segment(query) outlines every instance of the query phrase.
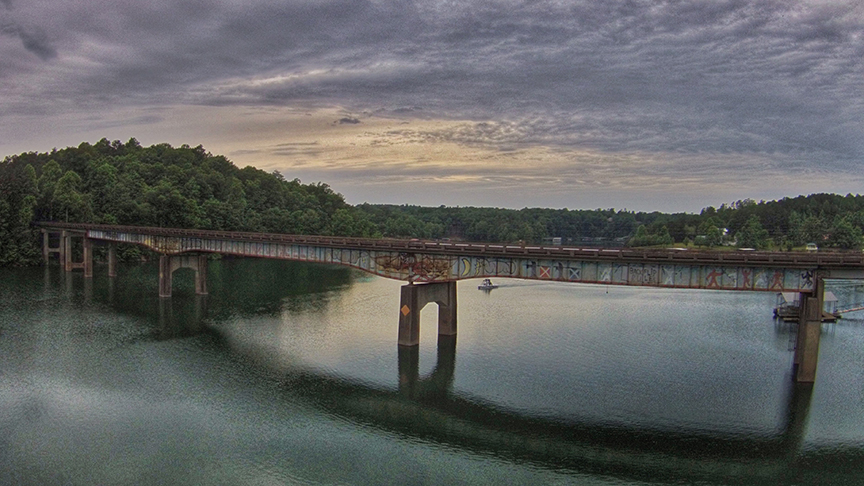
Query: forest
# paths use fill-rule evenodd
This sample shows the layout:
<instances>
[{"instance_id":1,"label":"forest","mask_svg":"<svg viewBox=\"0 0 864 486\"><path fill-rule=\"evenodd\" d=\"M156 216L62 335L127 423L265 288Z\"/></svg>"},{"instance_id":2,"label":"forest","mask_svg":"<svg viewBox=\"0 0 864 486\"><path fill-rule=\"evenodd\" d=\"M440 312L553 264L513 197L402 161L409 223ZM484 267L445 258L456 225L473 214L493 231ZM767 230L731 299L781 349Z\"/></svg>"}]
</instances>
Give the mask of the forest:
<instances>
[{"instance_id":1,"label":"forest","mask_svg":"<svg viewBox=\"0 0 864 486\"><path fill-rule=\"evenodd\" d=\"M94 144L84 142L78 146L42 153L29 152L5 157L0 164L0 266L37 264L41 254L39 232L32 224L37 221L57 221L301 234L467 240L471 241L578 244L584 246L659 246L742 247L760 249L792 250L813 242L821 248L861 249L864 226L864 195L816 194L772 201L744 200L703 209L700 214L684 213L637 212L611 209L578 210L533 208L517 210L496 208L362 204L353 206L325 183L302 184L298 179L289 180L277 171L269 173L253 167L239 168L224 156L210 154L204 148L163 144L142 147L134 137L125 143L103 139Z\"/></svg>"}]
</instances>

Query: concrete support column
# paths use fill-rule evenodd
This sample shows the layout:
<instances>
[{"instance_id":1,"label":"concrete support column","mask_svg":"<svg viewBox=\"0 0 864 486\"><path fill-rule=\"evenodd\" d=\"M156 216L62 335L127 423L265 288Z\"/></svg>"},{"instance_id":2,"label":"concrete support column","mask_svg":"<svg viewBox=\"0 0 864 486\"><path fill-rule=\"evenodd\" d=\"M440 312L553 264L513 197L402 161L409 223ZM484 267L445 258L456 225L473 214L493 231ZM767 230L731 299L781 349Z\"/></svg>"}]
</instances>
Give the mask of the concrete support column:
<instances>
[{"instance_id":1,"label":"concrete support column","mask_svg":"<svg viewBox=\"0 0 864 486\"><path fill-rule=\"evenodd\" d=\"M446 294L446 297L440 300L435 299L439 306L438 313L438 335L455 336L457 333L457 288L456 281L451 281L442 284L438 284L440 291Z\"/></svg>"},{"instance_id":2,"label":"concrete support column","mask_svg":"<svg viewBox=\"0 0 864 486\"><path fill-rule=\"evenodd\" d=\"M116 243L111 243L108 248L108 277L116 277L116 266L117 262L116 249Z\"/></svg>"},{"instance_id":3,"label":"concrete support column","mask_svg":"<svg viewBox=\"0 0 864 486\"><path fill-rule=\"evenodd\" d=\"M70 234L64 231L62 237L64 249L63 257L64 263L64 268L66 272L71 272L73 268L72 261L72 248L71 242L72 238Z\"/></svg>"},{"instance_id":4,"label":"concrete support column","mask_svg":"<svg viewBox=\"0 0 864 486\"><path fill-rule=\"evenodd\" d=\"M818 361L818 355L822 321L824 284L822 280L817 278L814 286L815 294L801 294L801 300L798 329L796 343L796 352L795 381L803 383L813 383L815 379Z\"/></svg>"},{"instance_id":5,"label":"concrete support column","mask_svg":"<svg viewBox=\"0 0 864 486\"><path fill-rule=\"evenodd\" d=\"M60 264L61 266L65 265L65 246L64 239L61 234L63 233L55 232L59 237L58 247L51 247L50 240L53 233L48 230L43 228L41 231L43 236L42 247L42 252L43 260L46 266L50 264L50 258L52 253L57 253L60 257Z\"/></svg>"},{"instance_id":6,"label":"concrete support column","mask_svg":"<svg viewBox=\"0 0 864 486\"><path fill-rule=\"evenodd\" d=\"M41 231L43 238L42 250L43 260L46 266L49 264L49 250L50 246L49 243L49 235L46 229L42 228Z\"/></svg>"},{"instance_id":7,"label":"concrete support column","mask_svg":"<svg viewBox=\"0 0 864 486\"><path fill-rule=\"evenodd\" d=\"M420 312L422 308L418 303L418 290L420 286L410 284L401 287L400 312L398 334L398 344L401 346L412 346L419 345L419 324Z\"/></svg>"},{"instance_id":8,"label":"concrete support column","mask_svg":"<svg viewBox=\"0 0 864 486\"><path fill-rule=\"evenodd\" d=\"M171 297L172 289L172 278L171 257L167 255L160 255L159 262L159 297Z\"/></svg>"},{"instance_id":9,"label":"concrete support column","mask_svg":"<svg viewBox=\"0 0 864 486\"><path fill-rule=\"evenodd\" d=\"M415 285L411 284L403 286L401 290L398 342L400 346L414 346L419 344L419 330L420 312L427 303L434 302L438 303L438 335L455 335L457 330L456 281L433 283Z\"/></svg>"},{"instance_id":10,"label":"concrete support column","mask_svg":"<svg viewBox=\"0 0 864 486\"><path fill-rule=\"evenodd\" d=\"M66 269L66 255L68 254L67 247L67 240L68 236L66 231L61 231L58 245L59 255L59 262L60 266Z\"/></svg>"},{"instance_id":11,"label":"concrete support column","mask_svg":"<svg viewBox=\"0 0 864 486\"><path fill-rule=\"evenodd\" d=\"M197 266L195 274L195 282L196 294L200 295L204 295L208 294L207 283L207 268L208 260L207 255L199 255L197 258Z\"/></svg>"},{"instance_id":12,"label":"concrete support column","mask_svg":"<svg viewBox=\"0 0 864 486\"><path fill-rule=\"evenodd\" d=\"M93 271L92 246L93 248L92 240L85 235L83 238L83 264L84 274L85 278L93 278Z\"/></svg>"}]
</instances>

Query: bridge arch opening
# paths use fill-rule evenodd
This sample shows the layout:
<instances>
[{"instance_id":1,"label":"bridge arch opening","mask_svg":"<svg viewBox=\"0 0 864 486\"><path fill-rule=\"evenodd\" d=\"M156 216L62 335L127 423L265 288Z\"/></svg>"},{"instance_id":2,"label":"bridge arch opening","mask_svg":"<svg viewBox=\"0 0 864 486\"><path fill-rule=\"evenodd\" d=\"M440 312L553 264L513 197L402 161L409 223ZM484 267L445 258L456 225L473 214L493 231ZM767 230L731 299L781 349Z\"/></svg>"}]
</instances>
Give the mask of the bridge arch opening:
<instances>
[{"instance_id":1,"label":"bridge arch opening","mask_svg":"<svg viewBox=\"0 0 864 486\"><path fill-rule=\"evenodd\" d=\"M184 295L195 293L195 283L198 276L197 270L190 268L184 268L180 267L172 272L172 293Z\"/></svg>"},{"instance_id":2,"label":"bridge arch opening","mask_svg":"<svg viewBox=\"0 0 864 486\"><path fill-rule=\"evenodd\" d=\"M159 291L160 297L169 297L172 295L173 279L173 275L178 269L185 268L193 270L194 274L194 283L195 293L203 295L207 293L207 255L188 255L184 254L175 256L161 255L159 261Z\"/></svg>"}]
</instances>

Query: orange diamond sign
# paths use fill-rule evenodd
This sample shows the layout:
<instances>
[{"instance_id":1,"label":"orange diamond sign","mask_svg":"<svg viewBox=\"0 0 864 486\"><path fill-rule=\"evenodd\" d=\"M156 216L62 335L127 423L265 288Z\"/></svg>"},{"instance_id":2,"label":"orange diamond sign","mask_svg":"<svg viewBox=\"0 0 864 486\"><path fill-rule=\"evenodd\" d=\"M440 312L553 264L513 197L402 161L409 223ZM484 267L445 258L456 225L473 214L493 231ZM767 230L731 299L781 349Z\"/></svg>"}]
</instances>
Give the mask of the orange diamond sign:
<instances>
[{"instance_id":1,"label":"orange diamond sign","mask_svg":"<svg viewBox=\"0 0 864 486\"><path fill-rule=\"evenodd\" d=\"M411 311L409 307L407 305L403 305L402 309L401 307L401 313L404 315L402 316L407 316Z\"/></svg>"}]
</instances>

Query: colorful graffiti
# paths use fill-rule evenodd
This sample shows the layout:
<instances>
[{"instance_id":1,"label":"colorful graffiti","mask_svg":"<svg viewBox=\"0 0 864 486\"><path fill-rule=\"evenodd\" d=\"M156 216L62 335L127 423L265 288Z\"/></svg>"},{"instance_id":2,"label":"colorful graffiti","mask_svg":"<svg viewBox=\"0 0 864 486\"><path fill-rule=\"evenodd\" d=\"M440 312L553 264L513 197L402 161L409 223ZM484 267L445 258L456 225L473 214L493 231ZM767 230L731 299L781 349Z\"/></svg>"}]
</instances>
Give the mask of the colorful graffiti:
<instances>
[{"instance_id":1,"label":"colorful graffiti","mask_svg":"<svg viewBox=\"0 0 864 486\"><path fill-rule=\"evenodd\" d=\"M166 254L174 254L198 251L347 265L382 276L402 280L424 282L443 281L482 277L505 277L610 284L734 290L785 291L809 291L814 287L815 269L737 266L637 263L556 259L535 259L518 257L488 257L477 255L447 255L351 248L334 248L303 244L239 241L223 238L188 237L184 238L112 231L90 230L87 236L94 239L142 245Z\"/></svg>"},{"instance_id":2,"label":"colorful graffiti","mask_svg":"<svg viewBox=\"0 0 864 486\"><path fill-rule=\"evenodd\" d=\"M406 253L395 254L387 253L378 255L372 258L375 264L376 272L387 276L394 274L401 276L408 280L429 282L436 281L451 280L450 276L452 263L449 257L434 255L421 255Z\"/></svg>"}]
</instances>

